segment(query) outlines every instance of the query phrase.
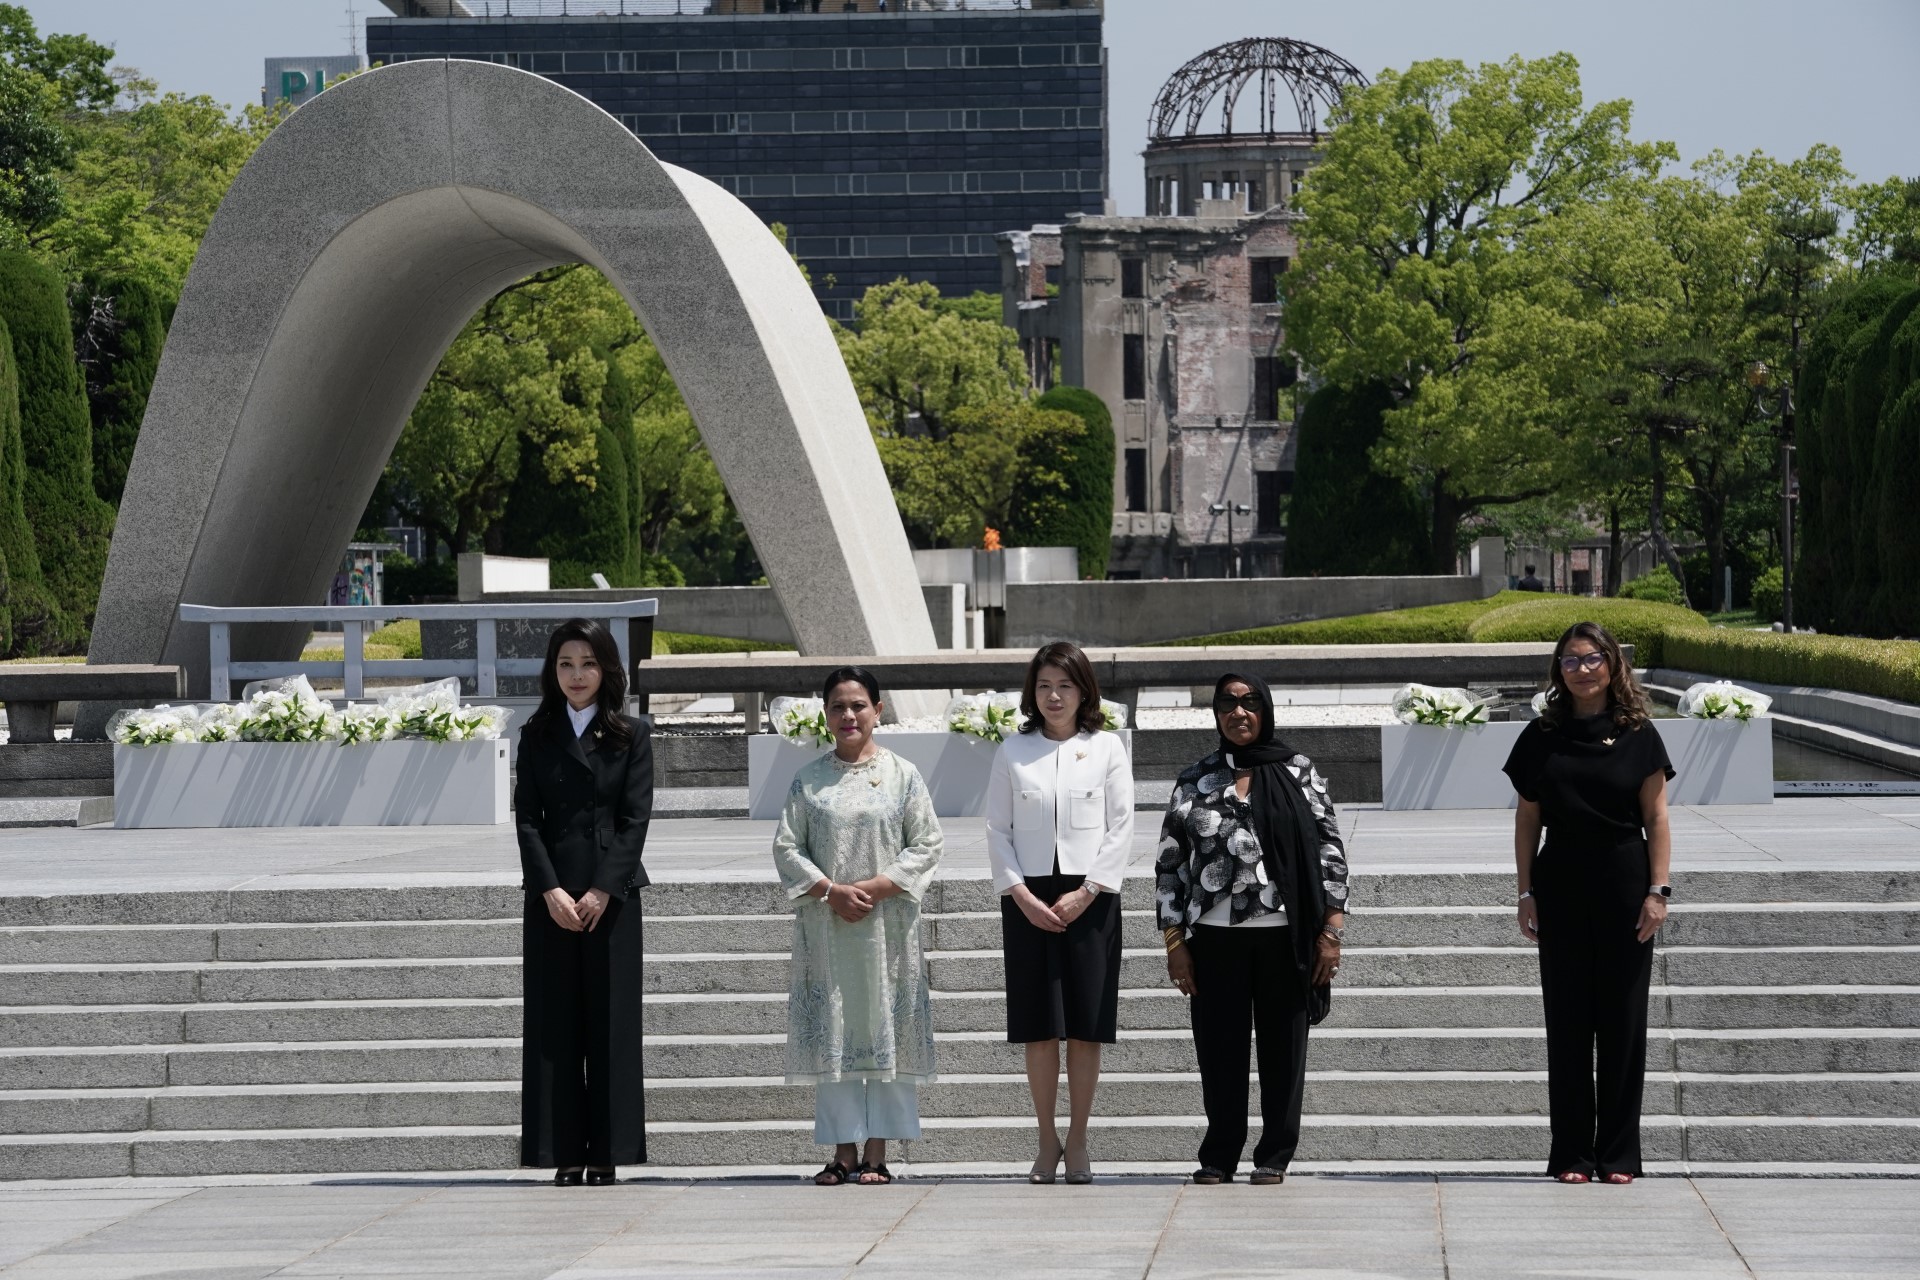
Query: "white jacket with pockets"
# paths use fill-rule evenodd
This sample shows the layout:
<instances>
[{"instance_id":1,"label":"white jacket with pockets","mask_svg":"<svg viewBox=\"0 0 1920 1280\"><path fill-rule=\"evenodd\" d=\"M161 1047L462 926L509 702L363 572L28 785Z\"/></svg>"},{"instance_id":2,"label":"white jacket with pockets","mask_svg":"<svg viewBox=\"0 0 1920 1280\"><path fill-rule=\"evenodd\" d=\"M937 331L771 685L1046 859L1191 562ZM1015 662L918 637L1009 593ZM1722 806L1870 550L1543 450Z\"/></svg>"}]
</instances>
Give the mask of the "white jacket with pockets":
<instances>
[{"instance_id":1,"label":"white jacket with pockets","mask_svg":"<svg viewBox=\"0 0 1920 1280\"><path fill-rule=\"evenodd\" d=\"M1119 891L1131 850L1134 810L1132 766L1125 742L1113 732L1085 733L1058 742L1037 731L1010 735L998 748L986 797L987 848L995 887L1003 895L1031 876L1051 875L1057 862L1061 875L1082 875L1105 891Z\"/></svg>"}]
</instances>

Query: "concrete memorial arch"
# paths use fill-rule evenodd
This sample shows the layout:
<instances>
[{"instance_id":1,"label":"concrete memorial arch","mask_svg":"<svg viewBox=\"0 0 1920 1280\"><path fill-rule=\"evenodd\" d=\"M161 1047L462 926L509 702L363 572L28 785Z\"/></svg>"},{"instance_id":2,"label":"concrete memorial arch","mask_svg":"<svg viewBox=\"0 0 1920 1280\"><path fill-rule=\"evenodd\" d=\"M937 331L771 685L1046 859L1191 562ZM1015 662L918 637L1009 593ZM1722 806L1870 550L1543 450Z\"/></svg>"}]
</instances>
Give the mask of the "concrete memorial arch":
<instances>
[{"instance_id":1,"label":"concrete memorial arch","mask_svg":"<svg viewBox=\"0 0 1920 1280\"><path fill-rule=\"evenodd\" d=\"M329 90L281 124L239 174L204 240L172 324L131 467L99 603L90 662L166 662L187 668L194 693L208 687L205 627L178 622L178 604L299 605L319 603L408 414L452 339L477 308L508 284L544 267L581 260L603 271L633 307L660 348L743 519L804 654L932 653L936 645L903 529L851 382L821 311L785 249L746 207L715 184L658 160L616 120L571 91L521 71L471 61L419 61L372 71ZM235 628L236 658L295 658L305 636L281 627Z\"/></svg>"}]
</instances>

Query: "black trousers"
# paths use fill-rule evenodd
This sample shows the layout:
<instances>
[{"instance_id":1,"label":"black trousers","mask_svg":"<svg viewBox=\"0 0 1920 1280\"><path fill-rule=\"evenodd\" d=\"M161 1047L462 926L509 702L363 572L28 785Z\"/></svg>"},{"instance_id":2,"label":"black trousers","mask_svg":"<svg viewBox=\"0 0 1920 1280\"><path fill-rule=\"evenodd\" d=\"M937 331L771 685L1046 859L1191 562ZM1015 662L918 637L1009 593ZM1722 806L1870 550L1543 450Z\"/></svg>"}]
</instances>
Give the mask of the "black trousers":
<instances>
[{"instance_id":1,"label":"black trousers","mask_svg":"<svg viewBox=\"0 0 1920 1280\"><path fill-rule=\"evenodd\" d=\"M1241 1159L1248 1127L1250 1041L1257 1035L1259 1091L1263 1131L1253 1153L1253 1166L1286 1169L1297 1150L1300 1136L1309 1023L1305 984L1298 973L1292 948L1291 928L1230 928L1201 925L1188 941L1194 964L1194 992L1189 1002L1208 1129L1199 1149L1199 1163L1231 1175Z\"/></svg>"},{"instance_id":2,"label":"black trousers","mask_svg":"<svg viewBox=\"0 0 1920 1280\"><path fill-rule=\"evenodd\" d=\"M1648 1002L1653 944L1638 942L1636 925L1651 877L1644 838L1609 847L1574 845L1551 837L1534 862L1532 882L1539 916L1539 952L1547 1045L1551 1142L1547 1173L1641 1174L1640 1122L1645 1069Z\"/></svg>"},{"instance_id":3,"label":"black trousers","mask_svg":"<svg viewBox=\"0 0 1920 1280\"><path fill-rule=\"evenodd\" d=\"M572 932L554 924L541 897L528 895L524 920L522 1165L532 1167L613 1166L646 1162L642 1020L642 915L638 898L614 898L592 932Z\"/></svg>"}]
</instances>

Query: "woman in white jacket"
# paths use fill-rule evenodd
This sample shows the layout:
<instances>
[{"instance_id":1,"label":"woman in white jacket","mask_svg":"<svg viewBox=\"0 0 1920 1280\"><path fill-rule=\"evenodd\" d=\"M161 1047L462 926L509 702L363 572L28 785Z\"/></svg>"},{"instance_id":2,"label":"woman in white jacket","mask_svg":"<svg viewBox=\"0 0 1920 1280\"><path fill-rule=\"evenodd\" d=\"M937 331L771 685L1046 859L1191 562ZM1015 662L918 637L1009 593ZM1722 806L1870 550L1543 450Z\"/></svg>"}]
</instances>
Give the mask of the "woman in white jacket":
<instances>
[{"instance_id":1,"label":"woman in white jacket","mask_svg":"<svg viewBox=\"0 0 1920 1280\"><path fill-rule=\"evenodd\" d=\"M1120 891L1133 834L1133 784L1129 753L1119 736L1104 731L1098 688L1090 663L1077 645L1059 642L1041 646L1030 663L1020 703L1025 725L999 747L986 801L988 851L996 887L1001 894L1009 1042L1025 1044L1027 1075L1038 1122L1039 1150L1029 1181L1052 1184L1063 1158L1069 1184L1091 1182L1087 1127L1098 1078L1102 1044L1115 1042L1121 953ZM1065 1040L1071 1123L1063 1145L1055 1124L1061 1040Z\"/></svg>"}]
</instances>

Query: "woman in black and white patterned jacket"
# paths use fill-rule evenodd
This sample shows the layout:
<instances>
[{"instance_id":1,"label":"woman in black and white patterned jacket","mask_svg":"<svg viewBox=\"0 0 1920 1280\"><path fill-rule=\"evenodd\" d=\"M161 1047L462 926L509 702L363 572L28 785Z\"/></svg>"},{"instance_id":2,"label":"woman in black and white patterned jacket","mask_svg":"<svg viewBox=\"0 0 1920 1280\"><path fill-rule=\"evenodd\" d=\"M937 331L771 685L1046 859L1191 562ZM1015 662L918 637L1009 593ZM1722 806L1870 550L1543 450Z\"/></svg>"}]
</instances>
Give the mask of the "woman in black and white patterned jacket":
<instances>
[{"instance_id":1,"label":"woman in black and white patterned jacket","mask_svg":"<svg viewBox=\"0 0 1920 1280\"><path fill-rule=\"evenodd\" d=\"M1326 784L1308 760L1275 737L1273 700L1264 680L1232 672L1218 681L1213 700L1221 747L1179 775L1165 820L1156 868L1156 904L1171 980L1188 997L1208 1126L1192 1181L1203 1185L1231 1181L1246 1143L1249 1039L1256 1028L1263 1132L1253 1152L1252 1184L1282 1183L1300 1134L1308 1027L1326 1016L1339 963L1347 895L1346 853Z\"/></svg>"}]
</instances>

